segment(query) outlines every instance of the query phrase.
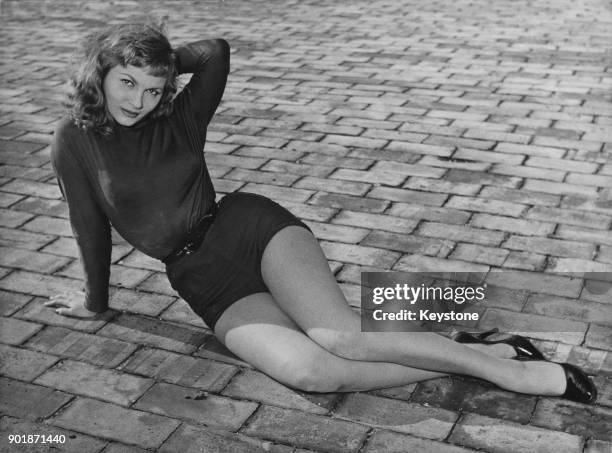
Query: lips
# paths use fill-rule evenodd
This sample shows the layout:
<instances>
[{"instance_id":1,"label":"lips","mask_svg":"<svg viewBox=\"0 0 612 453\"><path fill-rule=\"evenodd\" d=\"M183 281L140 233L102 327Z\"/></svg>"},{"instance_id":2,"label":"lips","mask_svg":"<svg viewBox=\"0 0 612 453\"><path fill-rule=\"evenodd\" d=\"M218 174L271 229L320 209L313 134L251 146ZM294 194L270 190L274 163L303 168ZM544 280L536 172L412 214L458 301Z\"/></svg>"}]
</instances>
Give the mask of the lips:
<instances>
[{"instance_id":1,"label":"lips","mask_svg":"<svg viewBox=\"0 0 612 453\"><path fill-rule=\"evenodd\" d=\"M139 116L140 112L135 112L130 110L124 109L126 108L121 108L122 113L126 116L130 118L135 118Z\"/></svg>"}]
</instances>

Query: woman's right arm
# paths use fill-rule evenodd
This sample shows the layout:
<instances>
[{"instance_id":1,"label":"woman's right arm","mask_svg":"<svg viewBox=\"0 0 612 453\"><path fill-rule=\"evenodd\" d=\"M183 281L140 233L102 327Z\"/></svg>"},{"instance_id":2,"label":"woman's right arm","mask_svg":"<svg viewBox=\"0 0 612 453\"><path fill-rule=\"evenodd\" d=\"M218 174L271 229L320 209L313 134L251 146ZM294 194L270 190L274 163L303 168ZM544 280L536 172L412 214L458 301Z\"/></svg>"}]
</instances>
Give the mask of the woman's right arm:
<instances>
[{"instance_id":1,"label":"woman's right arm","mask_svg":"<svg viewBox=\"0 0 612 453\"><path fill-rule=\"evenodd\" d=\"M71 227L78 246L81 261L84 273L84 292L65 293L51 299L49 306L60 307L58 313L77 317L92 316L108 309L108 294L111 252L112 246L109 221L97 202L90 183L83 169L73 154L70 146L62 133L57 131L52 146L51 159L62 193L68 204Z\"/></svg>"}]
</instances>

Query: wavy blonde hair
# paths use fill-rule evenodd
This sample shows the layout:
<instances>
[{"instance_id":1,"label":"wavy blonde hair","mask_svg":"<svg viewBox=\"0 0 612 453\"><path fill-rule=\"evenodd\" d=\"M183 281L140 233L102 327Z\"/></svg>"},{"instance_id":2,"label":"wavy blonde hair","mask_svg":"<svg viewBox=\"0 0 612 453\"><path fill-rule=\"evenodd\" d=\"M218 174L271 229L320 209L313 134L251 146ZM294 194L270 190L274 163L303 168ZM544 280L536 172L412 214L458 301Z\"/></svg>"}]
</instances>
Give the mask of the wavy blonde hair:
<instances>
[{"instance_id":1,"label":"wavy blonde hair","mask_svg":"<svg viewBox=\"0 0 612 453\"><path fill-rule=\"evenodd\" d=\"M153 118L168 116L172 110L172 102L177 89L177 80L176 57L173 49L163 31L163 26L145 23L126 24L114 25L88 36L83 43L81 61L70 80L67 102L71 117L77 126L87 131L94 131L106 136L112 135L116 123L107 110L103 87L103 82L109 70L118 65L124 66L130 65L142 68L147 66L149 75L166 78L166 83L159 103L148 117Z\"/></svg>"}]
</instances>

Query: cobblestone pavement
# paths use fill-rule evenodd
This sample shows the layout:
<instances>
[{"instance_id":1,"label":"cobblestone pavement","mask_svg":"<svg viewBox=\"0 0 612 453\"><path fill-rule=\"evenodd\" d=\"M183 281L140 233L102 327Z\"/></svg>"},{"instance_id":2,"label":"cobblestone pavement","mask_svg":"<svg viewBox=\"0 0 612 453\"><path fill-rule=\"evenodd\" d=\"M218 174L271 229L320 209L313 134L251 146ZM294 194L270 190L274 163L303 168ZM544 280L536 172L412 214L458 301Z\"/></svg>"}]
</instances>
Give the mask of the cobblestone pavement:
<instances>
[{"instance_id":1,"label":"cobblestone pavement","mask_svg":"<svg viewBox=\"0 0 612 453\"><path fill-rule=\"evenodd\" d=\"M592 282L599 290L589 290L567 272L612 272L612 62L612 10L604 0L307 1L48 1L2 0L3 45L0 126L0 291L1 451L159 452L408 452L609 452L611 447L612 294L605 282ZM319 238L350 303L359 305L359 268L386 270L514 270L475 327L527 332L550 359L579 365L594 375L601 394L597 405L589 407L556 398L522 397L467 378L448 378L374 392L339 394L307 394L289 390L230 355L170 288L160 263L141 255L117 237L113 250L111 314L97 321L77 321L61 317L41 305L47 297L63 289L80 287L81 275L67 215L48 160L52 130L63 113L60 104L70 53L84 34L104 24L140 15L142 10L167 17L169 32L175 44L206 37L226 37L232 45L232 71L225 98L210 129L207 159L219 193L242 190L269 195L307 221ZM65 444L9 445L8 434L65 434Z\"/></svg>"}]
</instances>

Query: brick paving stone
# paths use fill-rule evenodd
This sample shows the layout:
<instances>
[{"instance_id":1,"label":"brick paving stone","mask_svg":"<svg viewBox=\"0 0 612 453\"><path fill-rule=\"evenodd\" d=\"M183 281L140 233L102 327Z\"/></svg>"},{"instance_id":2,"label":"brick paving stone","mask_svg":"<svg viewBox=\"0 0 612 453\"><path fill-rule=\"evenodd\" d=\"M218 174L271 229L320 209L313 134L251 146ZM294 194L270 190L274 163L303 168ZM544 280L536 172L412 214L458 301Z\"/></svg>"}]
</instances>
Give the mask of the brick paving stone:
<instances>
[{"instance_id":1,"label":"brick paving stone","mask_svg":"<svg viewBox=\"0 0 612 453\"><path fill-rule=\"evenodd\" d=\"M274 159L266 163L260 170L300 175L304 176L325 177L333 172L333 168L327 166L312 164L287 162L282 160Z\"/></svg>"},{"instance_id":2,"label":"brick paving stone","mask_svg":"<svg viewBox=\"0 0 612 453\"><path fill-rule=\"evenodd\" d=\"M445 205L445 207L469 211L483 212L496 214L502 211L506 216L518 217L526 210L525 206L519 204L501 201L499 200L493 200L460 196L455 195L450 198Z\"/></svg>"},{"instance_id":3,"label":"brick paving stone","mask_svg":"<svg viewBox=\"0 0 612 453\"><path fill-rule=\"evenodd\" d=\"M327 258L338 261L371 266L387 268L391 267L399 257L398 253L376 248L350 244L346 244L330 242L321 242L321 246Z\"/></svg>"},{"instance_id":4,"label":"brick paving stone","mask_svg":"<svg viewBox=\"0 0 612 453\"><path fill-rule=\"evenodd\" d=\"M471 412L524 424L529 422L536 403L536 397L504 391L482 381L467 379L446 378L426 381L419 383L411 399L412 402L440 407L452 411Z\"/></svg>"},{"instance_id":5,"label":"brick paving stone","mask_svg":"<svg viewBox=\"0 0 612 453\"><path fill-rule=\"evenodd\" d=\"M410 203L415 203L436 206L442 206L447 199L447 195L438 193L430 193L407 189L402 189L387 187L382 187L374 187L371 191L367 193L367 197Z\"/></svg>"},{"instance_id":6,"label":"brick paving stone","mask_svg":"<svg viewBox=\"0 0 612 453\"><path fill-rule=\"evenodd\" d=\"M152 380L119 372L72 360L64 360L46 371L36 379L34 383L73 394L90 397L124 406L128 406L135 401L153 384Z\"/></svg>"},{"instance_id":7,"label":"brick paving stone","mask_svg":"<svg viewBox=\"0 0 612 453\"><path fill-rule=\"evenodd\" d=\"M0 227L0 245L6 246L17 247L32 250L36 250L53 241L56 237L45 234L40 234L19 230L15 230L13 229Z\"/></svg>"},{"instance_id":8,"label":"brick paving stone","mask_svg":"<svg viewBox=\"0 0 612 453\"><path fill-rule=\"evenodd\" d=\"M522 183L522 178L509 176L492 174L485 172L480 172L458 169L450 169L444 178L447 182L456 183L476 184L502 187L506 188L515 189Z\"/></svg>"},{"instance_id":9,"label":"brick paving stone","mask_svg":"<svg viewBox=\"0 0 612 453\"><path fill-rule=\"evenodd\" d=\"M302 163L320 165L318 166L338 167L356 170L364 170L371 166L374 161L370 159L351 157L339 157L325 154L315 153L311 153L298 160Z\"/></svg>"},{"instance_id":10,"label":"brick paving stone","mask_svg":"<svg viewBox=\"0 0 612 453\"><path fill-rule=\"evenodd\" d=\"M496 230L500 230L513 233L517 233L526 236L546 236L553 233L555 229L555 224L540 221L517 219L505 216L488 214L476 214L471 218L470 225L475 227ZM501 212L505 213L503 210Z\"/></svg>"},{"instance_id":11,"label":"brick paving stone","mask_svg":"<svg viewBox=\"0 0 612 453\"><path fill-rule=\"evenodd\" d=\"M6 192L52 199L61 199L61 193L58 184L50 184L24 179L16 179L2 186L2 190Z\"/></svg>"},{"instance_id":12,"label":"brick paving stone","mask_svg":"<svg viewBox=\"0 0 612 453\"><path fill-rule=\"evenodd\" d=\"M593 174L583 174L569 173L565 181L571 184L592 186L601 187L612 187L612 176L608 176Z\"/></svg>"},{"instance_id":13,"label":"brick paving stone","mask_svg":"<svg viewBox=\"0 0 612 453\"><path fill-rule=\"evenodd\" d=\"M612 332L608 326L599 325L595 323L591 324L585 340L585 346L591 348L608 349L612 343Z\"/></svg>"},{"instance_id":14,"label":"brick paving stone","mask_svg":"<svg viewBox=\"0 0 612 453\"><path fill-rule=\"evenodd\" d=\"M235 400L210 394L199 390L190 389L170 384L157 383L139 399L134 408L156 413L174 418L184 419L214 427L228 429L234 431L240 428L245 421L254 413L258 406L256 403Z\"/></svg>"},{"instance_id":15,"label":"brick paving stone","mask_svg":"<svg viewBox=\"0 0 612 453\"><path fill-rule=\"evenodd\" d=\"M276 441L318 451L343 453L348 452L357 452L365 439L368 429L364 426L346 421L297 411L266 406L262 406L250 421L248 426L240 432L247 435Z\"/></svg>"},{"instance_id":16,"label":"brick paving stone","mask_svg":"<svg viewBox=\"0 0 612 453\"><path fill-rule=\"evenodd\" d=\"M458 417L457 413L441 409L410 403L358 393L349 395L334 411L336 417L407 434L417 434L422 437L439 440L446 439Z\"/></svg>"},{"instance_id":17,"label":"brick paving stone","mask_svg":"<svg viewBox=\"0 0 612 453\"><path fill-rule=\"evenodd\" d=\"M60 200L55 200L43 198L28 197L13 205L12 208L17 210L39 215L64 218L68 218L68 209L66 203Z\"/></svg>"},{"instance_id":18,"label":"brick paving stone","mask_svg":"<svg viewBox=\"0 0 612 453\"><path fill-rule=\"evenodd\" d=\"M360 245L397 251L405 253L413 253L434 256L438 254L444 248L451 248L452 242L436 238L432 239L413 235L392 233L383 231L372 231L360 244Z\"/></svg>"},{"instance_id":19,"label":"brick paving stone","mask_svg":"<svg viewBox=\"0 0 612 453\"><path fill-rule=\"evenodd\" d=\"M314 192L311 190L300 189L276 186L265 184L249 183L240 190L243 192L248 192L258 194L280 200L285 200L293 202L303 202L309 199Z\"/></svg>"},{"instance_id":20,"label":"brick paving stone","mask_svg":"<svg viewBox=\"0 0 612 453\"><path fill-rule=\"evenodd\" d=\"M526 156L519 154L510 154L492 151L484 151L465 148L459 148L453 155L453 159L463 159L481 162L502 163L512 165L520 165L524 160Z\"/></svg>"},{"instance_id":21,"label":"brick paving stone","mask_svg":"<svg viewBox=\"0 0 612 453\"><path fill-rule=\"evenodd\" d=\"M159 293L171 296L177 296L177 294L171 286L166 275L161 273L155 273L138 285L137 289L139 289L155 293Z\"/></svg>"},{"instance_id":22,"label":"brick paving stone","mask_svg":"<svg viewBox=\"0 0 612 453\"><path fill-rule=\"evenodd\" d=\"M299 392L290 389L262 373L252 370L247 370L234 378L223 392L223 395L238 399L244 399L259 402L266 405L298 410L315 414L324 415L328 413L331 407L337 400L336 395L332 394L319 394Z\"/></svg>"},{"instance_id":23,"label":"brick paving stone","mask_svg":"<svg viewBox=\"0 0 612 453\"><path fill-rule=\"evenodd\" d=\"M452 182L429 178L425 178L413 176L409 178L408 182L403 187L421 191L445 193L450 193L460 195L474 195L479 192L482 186L480 184L468 183Z\"/></svg>"},{"instance_id":24,"label":"brick paving stone","mask_svg":"<svg viewBox=\"0 0 612 453\"><path fill-rule=\"evenodd\" d=\"M598 197L589 197L573 194L564 196L560 205L561 208L566 208L570 210L577 210L588 211L595 214L612 215L612 190L608 189L604 189L599 192Z\"/></svg>"},{"instance_id":25,"label":"brick paving stone","mask_svg":"<svg viewBox=\"0 0 612 453\"><path fill-rule=\"evenodd\" d=\"M558 431L562 431L586 437L607 441L612 441L612 433L609 428L610 417L612 417L612 409L603 407L591 406L581 404L562 399L556 399L544 398L539 401L531 424Z\"/></svg>"},{"instance_id":26,"label":"brick paving stone","mask_svg":"<svg viewBox=\"0 0 612 453\"><path fill-rule=\"evenodd\" d=\"M325 223L311 222L307 222L307 224L311 229L315 236L320 240L335 241L352 244L358 243L368 234L369 230L341 225L336 225Z\"/></svg>"},{"instance_id":27,"label":"brick paving stone","mask_svg":"<svg viewBox=\"0 0 612 453\"><path fill-rule=\"evenodd\" d=\"M447 208L438 208L421 206L417 204L399 203L394 203L391 207L385 214L398 216L418 220L428 220L434 222L441 222L447 224L457 224L459 225L467 223L468 219L470 218L471 214L465 211Z\"/></svg>"},{"instance_id":28,"label":"brick paving stone","mask_svg":"<svg viewBox=\"0 0 612 453\"><path fill-rule=\"evenodd\" d=\"M539 237L530 237L511 235L502 245L502 247L515 250L526 251L555 256L573 258L590 259L594 254L595 250L593 245L579 242L564 240Z\"/></svg>"},{"instance_id":29,"label":"brick paving stone","mask_svg":"<svg viewBox=\"0 0 612 453\"><path fill-rule=\"evenodd\" d=\"M331 179L317 178L308 176L299 180L293 187L299 188L310 189L321 191L347 194L351 195L362 196L366 194L372 185L359 182L345 181L338 181Z\"/></svg>"},{"instance_id":30,"label":"brick paving stone","mask_svg":"<svg viewBox=\"0 0 612 453\"><path fill-rule=\"evenodd\" d=\"M456 158L456 157L451 158L432 156L424 156L417 162L420 165L452 169L463 169L473 171L487 171L491 166L491 164L487 162L476 162L465 159Z\"/></svg>"},{"instance_id":31,"label":"brick paving stone","mask_svg":"<svg viewBox=\"0 0 612 453\"><path fill-rule=\"evenodd\" d=\"M152 316L157 316L171 305L175 301L174 297L164 295L147 293L124 289L119 289L113 292L109 299L109 305L115 310L119 310Z\"/></svg>"},{"instance_id":32,"label":"brick paving stone","mask_svg":"<svg viewBox=\"0 0 612 453\"><path fill-rule=\"evenodd\" d=\"M0 420L0 435L2 439L7 439L10 434L36 434L47 438L52 435L51 440L55 439L55 436L64 436L65 442L60 444L60 441L43 444L39 438L39 443L33 444L20 444L3 442L3 453L51 453L59 451L69 453L99 453L107 443L98 439L72 431L68 431L41 423L34 423L10 417L5 417ZM108 448L105 453L109 452Z\"/></svg>"},{"instance_id":33,"label":"brick paving stone","mask_svg":"<svg viewBox=\"0 0 612 453\"><path fill-rule=\"evenodd\" d=\"M204 341L205 337L202 332L194 328L162 322L140 316L123 314L112 322L105 325L98 333L99 335L106 336L133 343L143 344L164 349L185 353L190 353L196 350Z\"/></svg>"},{"instance_id":34,"label":"brick paving stone","mask_svg":"<svg viewBox=\"0 0 612 453\"><path fill-rule=\"evenodd\" d=\"M112 404L84 398L79 398L59 414L49 421L53 425L74 430L97 437L115 440L128 444L134 444L146 448L158 448L178 426L179 422L169 418L136 410L123 408Z\"/></svg>"},{"instance_id":35,"label":"brick paving stone","mask_svg":"<svg viewBox=\"0 0 612 453\"><path fill-rule=\"evenodd\" d=\"M330 176L330 178L335 178L343 180L367 182L368 183L381 184L388 186L400 186L406 179L406 174L399 172L393 172L388 170L378 169L363 170L343 169L337 169Z\"/></svg>"},{"instance_id":36,"label":"brick paving stone","mask_svg":"<svg viewBox=\"0 0 612 453\"><path fill-rule=\"evenodd\" d=\"M37 233L41 233L50 234L68 237L72 237L73 236L71 228L68 220L44 216L39 216L22 226L25 230Z\"/></svg>"},{"instance_id":37,"label":"brick paving stone","mask_svg":"<svg viewBox=\"0 0 612 453\"><path fill-rule=\"evenodd\" d=\"M371 171L375 172L379 171L393 173L398 173L402 175L437 178L441 178L445 173L447 169L436 168L429 165L414 164L410 164L398 162L384 161L378 161L371 169Z\"/></svg>"},{"instance_id":38,"label":"brick paving stone","mask_svg":"<svg viewBox=\"0 0 612 453\"><path fill-rule=\"evenodd\" d=\"M396 217L380 214L374 214L363 212L358 212L347 210L343 210L331 220L335 224L350 225L356 227L361 227L407 234L411 232L417 225L417 221L401 217Z\"/></svg>"},{"instance_id":39,"label":"brick paving stone","mask_svg":"<svg viewBox=\"0 0 612 453\"><path fill-rule=\"evenodd\" d=\"M33 218L31 214L9 210L4 209L0 209L0 226L10 228L16 228Z\"/></svg>"},{"instance_id":40,"label":"brick paving stone","mask_svg":"<svg viewBox=\"0 0 612 453\"><path fill-rule=\"evenodd\" d=\"M501 243L505 236L502 232L487 230L479 228L473 228L468 226L450 225L444 223L428 222L422 222L419 226L417 233L422 236L429 237L434 237L446 239L454 241L460 241L493 246Z\"/></svg>"},{"instance_id":41,"label":"brick paving stone","mask_svg":"<svg viewBox=\"0 0 612 453\"><path fill-rule=\"evenodd\" d=\"M124 444L115 442L112 442L108 444L107 448L105 448L104 453L146 453L149 451L138 447L132 446L128 446Z\"/></svg>"},{"instance_id":42,"label":"brick paving stone","mask_svg":"<svg viewBox=\"0 0 612 453\"><path fill-rule=\"evenodd\" d=\"M71 261L62 257L10 247L4 247L0 246L0 266L9 267L42 273L52 273L63 267Z\"/></svg>"},{"instance_id":43,"label":"brick paving stone","mask_svg":"<svg viewBox=\"0 0 612 453\"><path fill-rule=\"evenodd\" d=\"M581 185L557 182L554 182L542 180L528 179L522 187L528 190L543 192L554 194L556 195L561 194L578 194L593 197L597 196L597 188L593 187L588 187Z\"/></svg>"},{"instance_id":44,"label":"brick paving stone","mask_svg":"<svg viewBox=\"0 0 612 453\"><path fill-rule=\"evenodd\" d=\"M235 366L221 363L210 360L201 359L157 349L146 348L138 351L121 367L122 370L183 386L215 392L221 391L238 371Z\"/></svg>"},{"instance_id":45,"label":"brick paving stone","mask_svg":"<svg viewBox=\"0 0 612 453\"><path fill-rule=\"evenodd\" d=\"M24 419L33 420L45 418L51 415L67 403L73 398L71 395L40 386L17 381L0 377L0 393L3 397L0 401L0 409L4 414Z\"/></svg>"},{"instance_id":46,"label":"brick paving stone","mask_svg":"<svg viewBox=\"0 0 612 453\"><path fill-rule=\"evenodd\" d=\"M9 316L16 312L32 300L31 296L3 291L0 291L0 316Z\"/></svg>"},{"instance_id":47,"label":"brick paving stone","mask_svg":"<svg viewBox=\"0 0 612 453\"><path fill-rule=\"evenodd\" d=\"M526 218L531 219L549 221L554 221L561 224L568 225L581 226L589 228L596 228L605 230L609 230L611 225L612 220L610 216L603 215L581 211L575 211L566 209L538 206L533 206L527 213Z\"/></svg>"},{"instance_id":48,"label":"brick paving stone","mask_svg":"<svg viewBox=\"0 0 612 453\"><path fill-rule=\"evenodd\" d=\"M568 258L551 258L549 261L547 270L556 273L583 273L588 272L599 273L612 272L612 265L598 262L586 259Z\"/></svg>"},{"instance_id":49,"label":"brick paving stone","mask_svg":"<svg viewBox=\"0 0 612 453\"><path fill-rule=\"evenodd\" d=\"M451 259L487 264L497 266L502 265L510 252L507 250L471 244L458 244L449 257Z\"/></svg>"},{"instance_id":50,"label":"brick paving stone","mask_svg":"<svg viewBox=\"0 0 612 453\"><path fill-rule=\"evenodd\" d=\"M612 325L612 304L599 303L586 300L565 298L556 296L540 295L531 295L525 307L525 311L556 318L571 319L589 322L595 322L606 325Z\"/></svg>"},{"instance_id":51,"label":"brick paving stone","mask_svg":"<svg viewBox=\"0 0 612 453\"><path fill-rule=\"evenodd\" d=\"M375 390L368 392L369 394L399 400L408 401L411 397L417 386L417 383L410 384L396 387Z\"/></svg>"},{"instance_id":52,"label":"brick paving stone","mask_svg":"<svg viewBox=\"0 0 612 453\"><path fill-rule=\"evenodd\" d=\"M2 344L0 347L0 374L7 377L17 379L23 381L31 381L40 374L59 360L55 357L37 352Z\"/></svg>"},{"instance_id":53,"label":"brick paving stone","mask_svg":"<svg viewBox=\"0 0 612 453\"><path fill-rule=\"evenodd\" d=\"M528 180L535 179L537 184L539 180L544 180L541 184L546 184L548 180L559 183L565 179L567 174L566 172L558 170L545 169L534 167L528 167L519 165L501 164L495 164L491 169L491 173L500 175L513 176L524 178Z\"/></svg>"},{"instance_id":54,"label":"brick paving stone","mask_svg":"<svg viewBox=\"0 0 612 453\"><path fill-rule=\"evenodd\" d=\"M560 224L555 233L555 236L560 238L595 243L612 245L612 231L598 230L587 227L580 227L569 225Z\"/></svg>"},{"instance_id":55,"label":"brick paving stone","mask_svg":"<svg viewBox=\"0 0 612 453\"><path fill-rule=\"evenodd\" d=\"M584 453L608 453L612 448L612 442L608 442L597 440L588 440L584 449Z\"/></svg>"},{"instance_id":56,"label":"brick paving stone","mask_svg":"<svg viewBox=\"0 0 612 453\"><path fill-rule=\"evenodd\" d=\"M14 345L18 345L24 342L42 328L42 325L11 318L0 317L0 342Z\"/></svg>"},{"instance_id":57,"label":"brick paving stone","mask_svg":"<svg viewBox=\"0 0 612 453\"><path fill-rule=\"evenodd\" d=\"M29 340L25 345L26 347L49 354L85 361L93 364L112 368L120 364L136 350L138 346L122 341L73 331L59 327L48 327Z\"/></svg>"},{"instance_id":58,"label":"brick paving stone","mask_svg":"<svg viewBox=\"0 0 612 453\"><path fill-rule=\"evenodd\" d=\"M554 341L562 341L569 344L580 344L583 340L588 327L587 323L565 319L555 318L529 313L519 313L490 307L480 319L479 328L483 330L488 330L496 327L503 332L518 332L536 338Z\"/></svg>"},{"instance_id":59,"label":"brick paving stone","mask_svg":"<svg viewBox=\"0 0 612 453\"><path fill-rule=\"evenodd\" d=\"M16 203L20 200L24 199L24 196L20 195L12 194L1 192L0 193L0 207L5 208L6 208Z\"/></svg>"},{"instance_id":60,"label":"brick paving stone","mask_svg":"<svg viewBox=\"0 0 612 453\"><path fill-rule=\"evenodd\" d=\"M300 176L273 172L264 172L245 169L235 168L223 177L226 179L254 182L255 183L268 184L280 186L291 186Z\"/></svg>"},{"instance_id":61,"label":"brick paving stone","mask_svg":"<svg viewBox=\"0 0 612 453\"><path fill-rule=\"evenodd\" d=\"M47 300L41 298L37 298L15 314L14 317L29 321L49 325L60 326L82 331L87 332L93 332L102 327L113 314L112 312L106 312L100 315L95 319L79 319L71 318L56 314L55 309L43 305Z\"/></svg>"},{"instance_id":62,"label":"brick paving stone","mask_svg":"<svg viewBox=\"0 0 612 453\"><path fill-rule=\"evenodd\" d=\"M518 451L538 453L577 453L582 451L582 439L578 436L560 432L551 431L527 425L523 425L474 414L469 414L462 418L451 435L448 441L477 449L482 449L495 453L514 453Z\"/></svg>"},{"instance_id":63,"label":"brick paving stone","mask_svg":"<svg viewBox=\"0 0 612 453\"><path fill-rule=\"evenodd\" d=\"M200 453L204 451L218 453L262 453L266 452L275 453L291 453L294 449L273 444L269 442L217 430L184 424L182 424L164 443L159 450L160 453L173 453L177 452L188 453Z\"/></svg>"},{"instance_id":64,"label":"brick paving stone","mask_svg":"<svg viewBox=\"0 0 612 453\"><path fill-rule=\"evenodd\" d=\"M479 194L479 197L505 200L516 203L522 203L531 205L554 206L558 205L561 197L557 195L553 195L539 192L532 192L521 189L509 189L498 187L487 186L482 189Z\"/></svg>"},{"instance_id":65,"label":"brick paving stone","mask_svg":"<svg viewBox=\"0 0 612 453\"><path fill-rule=\"evenodd\" d=\"M462 453L473 452L474 450L460 447L441 442L410 436L388 431L380 430L375 430L373 434L368 440L364 453L404 453L410 451L417 451L423 453Z\"/></svg>"},{"instance_id":66,"label":"brick paving stone","mask_svg":"<svg viewBox=\"0 0 612 453\"><path fill-rule=\"evenodd\" d=\"M308 203L324 207L327 207L375 213L381 213L388 207L389 202L385 200L377 200L368 198L321 192L317 192L309 201Z\"/></svg>"},{"instance_id":67,"label":"brick paving stone","mask_svg":"<svg viewBox=\"0 0 612 453\"><path fill-rule=\"evenodd\" d=\"M146 270L111 264L110 269L110 285L128 288L135 288L150 275L150 271ZM76 261L56 273L58 275L68 277L82 281L84 277L82 265L80 261Z\"/></svg>"},{"instance_id":68,"label":"brick paving stone","mask_svg":"<svg viewBox=\"0 0 612 453\"><path fill-rule=\"evenodd\" d=\"M464 261L439 258L413 254L408 254L400 259L393 267L393 271L420 272L481 272L485 273L489 271L489 266L481 264L473 263L468 264Z\"/></svg>"}]
</instances>

